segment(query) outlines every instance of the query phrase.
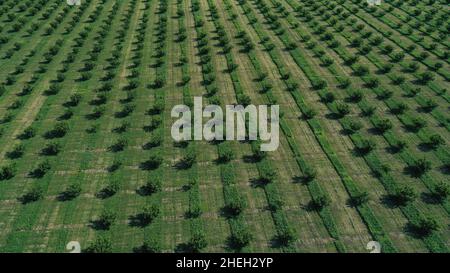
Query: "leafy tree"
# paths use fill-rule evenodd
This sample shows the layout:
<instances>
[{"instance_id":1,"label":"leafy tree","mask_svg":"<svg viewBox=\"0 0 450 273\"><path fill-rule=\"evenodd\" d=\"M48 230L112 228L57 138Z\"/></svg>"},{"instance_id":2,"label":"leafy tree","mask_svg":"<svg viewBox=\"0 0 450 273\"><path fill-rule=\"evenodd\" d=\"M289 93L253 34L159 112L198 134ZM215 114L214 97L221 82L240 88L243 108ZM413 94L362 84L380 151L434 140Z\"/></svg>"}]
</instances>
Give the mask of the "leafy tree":
<instances>
[{"instance_id":1,"label":"leafy tree","mask_svg":"<svg viewBox=\"0 0 450 273\"><path fill-rule=\"evenodd\" d=\"M234 153L227 143L223 143L218 146L218 155L219 153L218 159L220 162L225 163L231 161L234 157Z\"/></svg>"},{"instance_id":2,"label":"leafy tree","mask_svg":"<svg viewBox=\"0 0 450 273\"><path fill-rule=\"evenodd\" d=\"M201 230L196 230L192 236L192 237L190 240L189 245L192 251L195 252L199 252L207 246L207 242L206 237L203 231Z\"/></svg>"},{"instance_id":3,"label":"leafy tree","mask_svg":"<svg viewBox=\"0 0 450 273\"><path fill-rule=\"evenodd\" d=\"M266 168L262 169L260 175L259 179L261 183L266 184L274 182L277 176L277 174L275 170L269 166Z\"/></svg>"},{"instance_id":4,"label":"leafy tree","mask_svg":"<svg viewBox=\"0 0 450 273\"><path fill-rule=\"evenodd\" d=\"M109 229L115 222L117 218L117 214L115 211L108 209L104 209L99 217L98 221L97 222L101 228L105 229Z\"/></svg>"},{"instance_id":5,"label":"leafy tree","mask_svg":"<svg viewBox=\"0 0 450 273\"><path fill-rule=\"evenodd\" d=\"M149 159L145 162L143 163L143 167L146 169L156 169L163 163L163 159L161 155L159 153L155 153L155 154L150 155Z\"/></svg>"},{"instance_id":6,"label":"leafy tree","mask_svg":"<svg viewBox=\"0 0 450 273\"><path fill-rule=\"evenodd\" d=\"M421 176L431 170L431 162L427 160L424 158L423 158L415 161L410 167L411 170L413 174L417 176Z\"/></svg>"},{"instance_id":7,"label":"leafy tree","mask_svg":"<svg viewBox=\"0 0 450 273\"><path fill-rule=\"evenodd\" d=\"M307 183L312 181L316 178L317 174L317 173L316 169L313 168L308 166L304 171L303 176L303 181L307 182Z\"/></svg>"},{"instance_id":8,"label":"leafy tree","mask_svg":"<svg viewBox=\"0 0 450 273\"><path fill-rule=\"evenodd\" d=\"M317 196L315 196L311 202L311 204L314 209L321 210L330 204L331 202L330 198L326 195L324 194L320 194Z\"/></svg>"},{"instance_id":9,"label":"leafy tree","mask_svg":"<svg viewBox=\"0 0 450 273\"><path fill-rule=\"evenodd\" d=\"M447 199L450 194L450 188L448 184L449 183L441 182L434 186L433 193L438 200L442 202L443 202Z\"/></svg>"},{"instance_id":10,"label":"leafy tree","mask_svg":"<svg viewBox=\"0 0 450 273\"><path fill-rule=\"evenodd\" d=\"M162 189L162 182L161 177L157 176L153 176L146 182L145 186L145 190L150 194L160 192Z\"/></svg>"},{"instance_id":11,"label":"leafy tree","mask_svg":"<svg viewBox=\"0 0 450 273\"><path fill-rule=\"evenodd\" d=\"M429 217L421 217L418 221L418 222L414 224L414 227L418 233L424 236L427 236L434 232L439 230L440 227L438 223L435 218Z\"/></svg>"},{"instance_id":12,"label":"leafy tree","mask_svg":"<svg viewBox=\"0 0 450 273\"><path fill-rule=\"evenodd\" d=\"M63 193L63 197L67 200L71 200L77 197L81 194L82 188L80 183L76 182L68 186L68 187Z\"/></svg>"},{"instance_id":13,"label":"leafy tree","mask_svg":"<svg viewBox=\"0 0 450 273\"><path fill-rule=\"evenodd\" d=\"M31 127L26 128L19 136L20 139L29 139L35 136L36 135L36 131L35 128L34 128L30 126Z\"/></svg>"},{"instance_id":14,"label":"leafy tree","mask_svg":"<svg viewBox=\"0 0 450 273\"><path fill-rule=\"evenodd\" d=\"M141 252L146 253L160 253L162 252L162 248L160 243L159 240L158 240L154 238L148 238L147 240L146 238L141 248Z\"/></svg>"},{"instance_id":15,"label":"leafy tree","mask_svg":"<svg viewBox=\"0 0 450 273\"><path fill-rule=\"evenodd\" d=\"M160 206L156 204L149 204L151 205L146 205L143 209L141 214L140 215L141 221L147 224L151 222L157 217L159 216L160 212Z\"/></svg>"},{"instance_id":16,"label":"leafy tree","mask_svg":"<svg viewBox=\"0 0 450 273\"><path fill-rule=\"evenodd\" d=\"M351 203L355 206L360 206L367 203L369 200L369 194L367 192L363 192L355 195L351 198Z\"/></svg>"},{"instance_id":17,"label":"leafy tree","mask_svg":"<svg viewBox=\"0 0 450 273\"><path fill-rule=\"evenodd\" d=\"M42 150L42 154L45 155L50 156L54 156L58 154L61 150L61 146L59 143L55 142L50 142L52 143L48 143Z\"/></svg>"},{"instance_id":18,"label":"leafy tree","mask_svg":"<svg viewBox=\"0 0 450 273\"><path fill-rule=\"evenodd\" d=\"M49 161L47 160L42 161L44 162L39 163L35 169L31 172L31 175L36 178L41 178L51 169L51 165Z\"/></svg>"},{"instance_id":19,"label":"leafy tree","mask_svg":"<svg viewBox=\"0 0 450 273\"><path fill-rule=\"evenodd\" d=\"M417 198L417 194L412 188L408 186L403 186L405 187L400 187L396 189L392 196L391 196L394 202L398 205L405 205L413 201Z\"/></svg>"},{"instance_id":20,"label":"leafy tree","mask_svg":"<svg viewBox=\"0 0 450 273\"><path fill-rule=\"evenodd\" d=\"M379 131L380 133L384 133L389 130L392 129L392 122L388 119L379 119L374 123L375 129Z\"/></svg>"},{"instance_id":21,"label":"leafy tree","mask_svg":"<svg viewBox=\"0 0 450 273\"><path fill-rule=\"evenodd\" d=\"M439 135L438 134L435 134L431 135L427 144L434 149L435 149L444 144L445 144L445 140Z\"/></svg>"},{"instance_id":22,"label":"leafy tree","mask_svg":"<svg viewBox=\"0 0 450 273\"><path fill-rule=\"evenodd\" d=\"M112 242L110 238L104 235L96 238L96 240L87 248L86 252L91 253L112 253Z\"/></svg>"},{"instance_id":23,"label":"leafy tree","mask_svg":"<svg viewBox=\"0 0 450 273\"><path fill-rule=\"evenodd\" d=\"M17 144L11 151L7 153L7 156L11 159L15 159L19 158L23 156L25 150L25 146L22 144Z\"/></svg>"},{"instance_id":24,"label":"leafy tree","mask_svg":"<svg viewBox=\"0 0 450 273\"><path fill-rule=\"evenodd\" d=\"M43 197L44 191L42 187L38 185L36 186L35 186L31 189L25 194L23 195L21 199L22 203L26 204L28 203L35 202L42 199Z\"/></svg>"},{"instance_id":25,"label":"leafy tree","mask_svg":"<svg viewBox=\"0 0 450 273\"><path fill-rule=\"evenodd\" d=\"M0 169L0 181L4 180L8 180L13 178L16 174L16 168L14 164L9 164L11 165L2 166Z\"/></svg>"}]
</instances>

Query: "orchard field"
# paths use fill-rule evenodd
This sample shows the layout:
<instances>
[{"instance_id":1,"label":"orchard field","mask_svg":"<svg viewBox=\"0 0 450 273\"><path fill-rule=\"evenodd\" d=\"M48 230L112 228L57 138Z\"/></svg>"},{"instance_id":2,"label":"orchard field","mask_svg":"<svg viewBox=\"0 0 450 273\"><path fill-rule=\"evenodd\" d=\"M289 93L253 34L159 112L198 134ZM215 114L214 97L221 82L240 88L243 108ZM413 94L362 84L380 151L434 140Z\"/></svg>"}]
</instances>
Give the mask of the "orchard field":
<instances>
[{"instance_id":1,"label":"orchard field","mask_svg":"<svg viewBox=\"0 0 450 273\"><path fill-rule=\"evenodd\" d=\"M450 252L450 149L450 96L448 92L450 75L450 9L448 0L385 0L378 6L370 6L362 0L81 0L81 5L68 5L64 0L0 0L0 252L68 252L66 244L78 240L83 251L109 252L368 252L366 246L369 241L379 241L382 252ZM171 109L178 104L192 105L194 96L202 96L205 104L280 105L280 146L275 152L260 152L260 141L193 141L176 143L171 136Z\"/></svg>"}]
</instances>

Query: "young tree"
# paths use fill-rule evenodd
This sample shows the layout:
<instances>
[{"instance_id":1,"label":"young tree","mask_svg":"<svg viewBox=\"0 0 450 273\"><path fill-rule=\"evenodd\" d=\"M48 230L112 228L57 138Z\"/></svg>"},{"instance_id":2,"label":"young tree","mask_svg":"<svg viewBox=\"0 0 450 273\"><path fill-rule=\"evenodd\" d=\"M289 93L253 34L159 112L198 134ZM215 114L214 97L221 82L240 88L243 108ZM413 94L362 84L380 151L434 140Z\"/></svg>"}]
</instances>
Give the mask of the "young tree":
<instances>
[{"instance_id":1,"label":"young tree","mask_svg":"<svg viewBox=\"0 0 450 273\"><path fill-rule=\"evenodd\" d=\"M417 198L417 194L412 188L408 186L403 186L405 187L400 187L396 189L392 196L393 199L396 204L399 205L403 206L413 201Z\"/></svg>"},{"instance_id":2,"label":"young tree","mask_svg":"<svg viewBox=\"0 0 450 273\"><path fill-rule=\"evenodd\" d=\"M190 240L189 245L192 251L196 253L199 252L207 246L207 242L206 237L203 230L195 230Z\"/></svg>"},{"instance_id":3,"label":"young tree","mask_svg":"<svg viewBox=\"0 0 450 273\"><path fill-rule=\"evenodd\" d=\"M159 240L155 238L151 237L153 238L148 238L146 239L141 247L140 251L144 253L160 253L162 252L162 248Z\"/></svg>"},{"instance_id":4,"label":"young tree","mask_svg":"<svg viewBox=\"0 0 450 273\"><path fill-rule=\"evenodd\" d=\"M21 199L22 203L26 204L28 203L35 202L42 199L43 197L44 191L42 187L38 185L36 186L35 186L31 189L25 194L23 195Z\"/></svg>"},{"instance_id":5,"label":"young tree","mask_svg":"<svg viewBox=\"0 0 450 273\"><path fill-rule=\"evenodd\" d=\"M91 253L112 253L112 242L110 238L106 236L103 235L96 238L96 240L87 248L86 252Z\"/></svg>"},{"instance_id":6,"label":"young tree","mask_svg":"<svg viewBox=\"0 0 450 273\"><path fill-rule=\"evenodd\" d=\"M115 222L117 218L117 213L114 211L110 209L104 209L99 217L98 221L97 222L101 228L105 229L109 229Z\"/></svg>"},{"instance_id":7,"label":"young tree","mask_svg":"<svg viewBox=\"0 0 450 273\"><path fill-rule=\"evenodd\" d=\"M1 167L0 170L0 181L4 180L8 180L13 178L16 174L16 168L14 164L9 164L11 165L6 165Z\"/></svg>"}]
</instances>

